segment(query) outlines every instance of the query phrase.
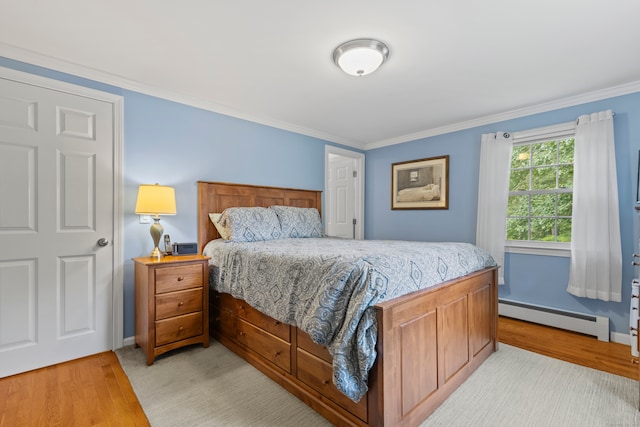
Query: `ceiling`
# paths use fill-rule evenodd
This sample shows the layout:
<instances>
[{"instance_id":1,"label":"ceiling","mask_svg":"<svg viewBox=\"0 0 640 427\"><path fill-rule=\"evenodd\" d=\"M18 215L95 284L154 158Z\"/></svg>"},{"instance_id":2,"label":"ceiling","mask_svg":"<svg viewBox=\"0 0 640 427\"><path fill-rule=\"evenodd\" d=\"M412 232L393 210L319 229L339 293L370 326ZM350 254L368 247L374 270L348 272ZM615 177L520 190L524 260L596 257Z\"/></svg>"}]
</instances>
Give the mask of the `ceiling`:
<instances>
[{"instance_id":1,"label":"ceiling","mask_svg":"<svg viewBox=\"0 0 640 427\"><path fill-rule=\"evenodd\" d=\"M312 2L277 0L102 0L3 0L0 16L0 55L237 117L363 149L373 148L620 94L640 91L640 2L636 0L517 0L397 0L328 0ZM334 48L349 39L375 37L390 46L389 60L375 73L358 78L345 74L331 61Z\"/></svg>"}]
</instances>

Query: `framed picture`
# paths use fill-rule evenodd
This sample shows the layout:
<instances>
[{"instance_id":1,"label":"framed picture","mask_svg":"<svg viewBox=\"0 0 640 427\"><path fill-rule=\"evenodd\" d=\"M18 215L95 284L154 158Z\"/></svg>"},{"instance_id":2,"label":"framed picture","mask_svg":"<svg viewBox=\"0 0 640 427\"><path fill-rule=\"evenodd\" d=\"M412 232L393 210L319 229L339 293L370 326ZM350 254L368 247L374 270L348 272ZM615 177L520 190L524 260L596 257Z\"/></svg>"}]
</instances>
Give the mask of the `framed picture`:
<instances>
[{"instance_id":1,"label":"framed picture","mask_svg":"<svg viewBox=\"0 0 640 427\"><path fill-rule=\"evenodd\" d=\"M640 204L640 151L639 149L638 158L638 163L637 182L637 188L636 203L637 205Z\"/></svg>"},{"instance_id":2,"label":"framed picture","mask_svg":"<svg viewBox=\"0 0 640 427\"><path fill-rule=\"evenodd\" d=\"M392 164L391 209L448 209L448 185L449 155L444 156L427 158L402 162Z\"/></svg>"}]
</instances>

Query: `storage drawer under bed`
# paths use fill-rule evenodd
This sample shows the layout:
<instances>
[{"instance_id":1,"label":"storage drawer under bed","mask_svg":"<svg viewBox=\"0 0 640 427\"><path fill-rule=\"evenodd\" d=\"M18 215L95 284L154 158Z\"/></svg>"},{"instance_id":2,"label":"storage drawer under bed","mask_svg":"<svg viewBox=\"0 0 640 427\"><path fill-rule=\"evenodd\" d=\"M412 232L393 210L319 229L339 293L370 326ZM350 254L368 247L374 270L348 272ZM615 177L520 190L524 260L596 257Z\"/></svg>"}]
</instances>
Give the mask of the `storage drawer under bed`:
<instances>
[{"instance_id":1,"label":"storage drawer under bed","mask_svg":"<svg viewBox=\"0 0 640 427\"><path fill-rule=\"evenodd\" d=\"M237 323L237 340L246 347L254 351L277 366L291 374L291 344L267 332L244 320L239 319Z\"/></svg>"}]
</instances>

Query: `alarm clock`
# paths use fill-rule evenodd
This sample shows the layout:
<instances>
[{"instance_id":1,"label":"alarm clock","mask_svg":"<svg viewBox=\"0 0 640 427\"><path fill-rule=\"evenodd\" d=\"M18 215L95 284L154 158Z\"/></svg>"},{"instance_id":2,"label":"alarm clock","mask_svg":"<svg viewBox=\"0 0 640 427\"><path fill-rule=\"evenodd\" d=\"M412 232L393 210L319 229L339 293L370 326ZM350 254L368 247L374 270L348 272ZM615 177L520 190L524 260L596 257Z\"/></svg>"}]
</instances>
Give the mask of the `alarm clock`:
<instances>
[{"instance_id":1,"label":"alarm clock","mask_svg":"<svg viewBox=\"0 0 640 427\"><path fill-rule=\"evenodd\" d=\"M198 250L197 243L181 243L173 242L173 255L182 255L197 254Z\"/></svg>"}]
</instances>

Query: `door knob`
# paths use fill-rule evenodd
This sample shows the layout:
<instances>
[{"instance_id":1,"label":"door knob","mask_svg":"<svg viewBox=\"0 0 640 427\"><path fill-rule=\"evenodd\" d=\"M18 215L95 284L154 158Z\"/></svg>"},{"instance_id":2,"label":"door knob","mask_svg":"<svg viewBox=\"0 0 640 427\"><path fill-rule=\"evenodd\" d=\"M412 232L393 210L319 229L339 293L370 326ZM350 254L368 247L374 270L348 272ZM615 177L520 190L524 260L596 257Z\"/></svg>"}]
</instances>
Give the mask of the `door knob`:
<instances>
[{"instance_id":1,"label":"door knob","mask_svg":"<svg viewBox=\"0 0 640 427\"><path fill-rule=\"evenodd\" d=\"M108 240L104 238L101 238L97 241L97 245L101 247L107 246L109 242L108 241Z\"/></svg>"}]
</instances>

